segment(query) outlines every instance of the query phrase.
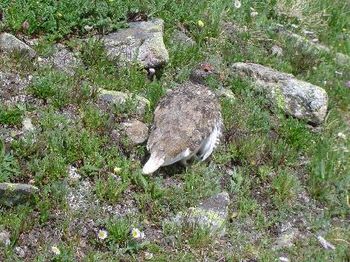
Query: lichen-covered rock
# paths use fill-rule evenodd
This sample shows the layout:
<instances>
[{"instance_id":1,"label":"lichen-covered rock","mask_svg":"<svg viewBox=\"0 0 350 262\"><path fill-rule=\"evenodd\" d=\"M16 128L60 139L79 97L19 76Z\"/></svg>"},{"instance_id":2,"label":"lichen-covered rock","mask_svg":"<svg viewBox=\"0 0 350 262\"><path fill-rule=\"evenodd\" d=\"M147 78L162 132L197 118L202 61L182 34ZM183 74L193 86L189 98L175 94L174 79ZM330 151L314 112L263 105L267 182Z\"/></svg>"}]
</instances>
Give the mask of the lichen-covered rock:
<instances>
[{"instance_id":1,"label":"lichen-covered rock","mask_svg":"<svg viewBox=\"0 0 350 262\"><path fill-rule=\"evenodd\" d=\"M337 64L341 66L350 66L350 56L337 52L335 52L330 48L324 45L317 42L314 42L305 37L291 32L286 30L281 30L280 29L279 34L285 41L289 43L293 43L293 46L300 52L304 54L307 54L317 58L321 56L322 55L335 55L334 59Z\"/></svg>"},{"instance_id":2,"label":"lichen-covered rock","mask_svg":"<svg viewBox=\"0 0 350 262\"><path fill-rule=\"evenodd\" d=\"M69 75L74 75L76 69L81 65L82 65L82 61L72 52L65 47L64 45L60 44L56 44L54 47L54 51L52 55L46 58L42 58L38 59L39 65L47 66L51 66L54 68L64 72Z\"/></svg>"},{"instance_id":3,"label":"lichen-covered rock","mask_svg":"<svg viewBox=\"0 0 350 262\"><path fill-rule=\"evenodd\" d=\"M9 232L6 230L2 231L0 231L0 247L2 246L6 246L10 245L11 241L10 240L10 232Z\"/></svg>"},{"instance_id":4,"label":"lichen-covered rock","mask_svg":"<svg viewBox=\"0 0 350 262\"><path fill-rule=\"evenodd\" d=\"M6 72L1 72L0 70L0 101L2 104L9 105L16 105L25 103L27 97L26 90L26 89L29 85L32 78L31 76L23 77L22 77L17 74Z\"/></svg>"},{"instance_id":5,"label":"lichen-covered rock","mask_svg":"<svg viewBox=\"0 0 350 262\"><path fill-rule=\"evenodd\" d=\"M35 131L35 128L32 123L31 118L27 117L25 117L22 121L22 132L25 133L29 133Z\"/></svg>"},{"instance_id":6,"label":"lichen-covered rock","mask_svg":"<svg viewBox=\"0 0 350 262\"><path fill-rule=\"evenodd\" d=\"M37 192L38 192L38 188L34 186L26 184L14 183L0 183L0 205L13 206L13 205L22 204L30 201Z\"/></svg>"},{"instance_id":7,"label":"lichen-covered rock","mask_svg":"<svg viewBox=\"0 0 350 262\"><path fill-rule=\"evenodd\" d=\"M132 120L122 123L122 126L126 134L133 144L141 144L147 140L148 136L148 128L145 124L140 121L133 119L135 120Z\"/></svg>"},{"instance_id":8,"label":"lichen-covered rock","mask_svg":"<svg viewBox=\"0 0 350 262\"><path fill-rule=\"evenodd\" d=\"M284 232L282 232L276 240L273 246L273 250L277 250L285 248L291 248L298 238L300 234L300 233L297 228L290 228Z\"/></svg>"},{"instance_id":9,"label":"lichen-covered rock","mask_svg":"<svg viewBox=\"0 0 350 262\"><path fill-rule=\"evenodd\" d=\"M99 103L110 106L122 107L127 105L128 101L131 105L131 106L135 108L137 114L142 116L145 112L147 107L149 107L150 103L146 98L140 96L122 92L119 91L107 90L100 88L98 93L98 97Z\"/></svg>"},{"instance_id":10,"label":"lichen-covered rock","mask_svg":"<svg viewBox=\"0 0 350 262\"><path fill-rule=\"evenodd\" d=\"M34 58L36 56L36 52L30 47L26 44L11 34L5 32L0 34L0 50L5 52L9 52L18 51L29 56L30 58Z\"/></svg>"},{"instance_id":11,"label":"lichen-covered rock","mask_svg":"<svg viewBox=\"0 0 350 262\"><path fill-rule=\"evenodd\" d=\"M177 214L173 221L177 224L184 225L197 226L203 228L208 229L211 234L215 234L222 235L225 233L225 224L228 214L228 208L230 201L229 195L226 191L218 194L207 199L198 205L198 207L193 207L189 208L187 212Z\"/></svg>"},{"instance_id":12,"label":"lichen-covered rock","mask_svg":"<svg viewBox=\"0 0 350 262\"><path fill-rule=\"evenodd\" d=\"M248 78L258 90L262 91L266 94L272 105L276 106L281 109L287 114L300 119L316 124L320 124L323 122L327 112L328 100L328 96L325 90L312 84L296 79L293 75L280 72L268 67L257 64L249 63L235 63L232 67L232 71L236 76Z\"/></svg>"},{"instance_id":13,"label":"lichen-covered rock","mask_svg":"<svg viewBox=\"0 0 350 262\"><path fill-rule=\"evenodd\" d=\"M104 44L106 49L108 58L112 60L117 60L119 64L124 64L130 62L137 62L146 68L154 68L159 67L167 63L169 59L169 55L163 40L163 20L159 19L154 19L154 20L138 22L134 22L128 23L129 27L107 35L102 38Z\"/></svg>"},{"instance_id":14,"label":"lichen-covered rock","mask_svg":"<svg viewBox=\"0 0 350 262\"><path fill-rule=\"evenodd\" d=\"M231 100L229 101L233 101L235 100L235 96L233 92L229 89L225 88L223 86L219 87L219 88L215 90L215 92L218 97L222 97Z\"/></svg>"}]
</instances>

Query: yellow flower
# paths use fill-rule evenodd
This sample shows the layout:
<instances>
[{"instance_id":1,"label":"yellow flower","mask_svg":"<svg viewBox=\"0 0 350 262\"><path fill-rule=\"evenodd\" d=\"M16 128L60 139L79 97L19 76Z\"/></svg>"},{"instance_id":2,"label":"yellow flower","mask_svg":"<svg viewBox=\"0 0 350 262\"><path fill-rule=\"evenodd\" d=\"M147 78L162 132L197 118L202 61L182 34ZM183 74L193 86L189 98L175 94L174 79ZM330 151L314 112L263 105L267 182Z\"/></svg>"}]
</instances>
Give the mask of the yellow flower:
<instances>
[{"instance_id":1,"label":"yellow flower","mask_svg":"<svg viewBox=\"0 0 350 262\"><path fill-rule=\"evenodd\" d=\"M62 17L63 16L62 13L58 12L57 15L58 17Z\"/></svg>"},{"instance_id":2,"label":"yellow flower","mask_svg":"<svg viewBox=\"0 0 350 262\"><path fill-rule=\"evenodd\" d=\"M115 175L116 174L120 173L122 169L119 167L115 167L114 170Z\"/></svg>"},{"instance_id":3,"label":"yellow flower","mask_svg":"<svg viewBox=\"0 0 350 262\"><path fill-rule=\"evenodd\" d=\"M60 255L61 253L61 252L58 247L54 245L54 246L51 247L51 251L56 255Z\"/></svg>"},{"instance_id":4,"label":"yellow flower","mask_svg":"<svg viewBox=\"0 0 350 262\"><path fill-rule=\"evenodd\" d=\"M202 20L198 20L197 24L198 24L199 27L204 27L204 22Z\"/></svg>"},{"instance_id":5,"label":"yellow flower","mask_svg":"<svg viewBox=\"0 0 350 262\"><path fill-rule=\"evenodd\" d=\"M103 240L107 238L108 234L109 233L105 230L99 230L98 234L98 238L101 240Z\"/></svg>"}]
</instances>

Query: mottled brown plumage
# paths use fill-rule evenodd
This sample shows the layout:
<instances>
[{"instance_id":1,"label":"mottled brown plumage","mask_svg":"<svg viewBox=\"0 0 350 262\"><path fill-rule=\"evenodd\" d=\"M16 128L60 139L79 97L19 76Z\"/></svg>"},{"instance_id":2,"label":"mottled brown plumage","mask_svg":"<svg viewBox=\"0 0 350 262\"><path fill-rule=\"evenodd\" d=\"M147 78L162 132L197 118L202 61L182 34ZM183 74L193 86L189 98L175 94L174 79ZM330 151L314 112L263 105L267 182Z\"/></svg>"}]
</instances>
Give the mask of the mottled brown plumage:
<instances>
[{"instance_id":1,"label":"mottled brown plumage","mask_svg":"<svg viewBox=\"0 0 350 262\"><path fill-rule=\"evenodd\" d=\"M167 93L160 101L154 113L154 123L148 140L147 147L151 155L143 170L144 173L152 173L161 166L166 166L178 161L185 161L197 153L203 160L209 156L217 143L221 132L222 122L220 110L220 105L214 93L207 87L203 85L189 81L174 89Z\"/></svg>"}]
</instances>

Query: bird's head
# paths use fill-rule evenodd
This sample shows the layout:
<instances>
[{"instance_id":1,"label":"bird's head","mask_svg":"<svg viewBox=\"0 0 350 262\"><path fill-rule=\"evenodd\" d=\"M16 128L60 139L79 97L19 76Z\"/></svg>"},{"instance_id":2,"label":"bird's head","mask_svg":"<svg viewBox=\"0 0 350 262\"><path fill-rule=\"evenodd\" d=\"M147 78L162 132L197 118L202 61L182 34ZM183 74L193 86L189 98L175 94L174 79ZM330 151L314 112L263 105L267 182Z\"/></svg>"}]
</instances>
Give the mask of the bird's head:
<instances>
[{"instance_id":1,"label":"bird's head","mask_svg":"<svg viewBox=\"0 0 350 262\"><path fill-rule=\"evenodd\" d=\"M190 76L190 80L195 83L203 84L205 80L206 79L210 76L214 76L214 77L219 74L218 73L214 67L214 66L209 63L202 63L193 70Z\"/></svg>"}]
</instances>

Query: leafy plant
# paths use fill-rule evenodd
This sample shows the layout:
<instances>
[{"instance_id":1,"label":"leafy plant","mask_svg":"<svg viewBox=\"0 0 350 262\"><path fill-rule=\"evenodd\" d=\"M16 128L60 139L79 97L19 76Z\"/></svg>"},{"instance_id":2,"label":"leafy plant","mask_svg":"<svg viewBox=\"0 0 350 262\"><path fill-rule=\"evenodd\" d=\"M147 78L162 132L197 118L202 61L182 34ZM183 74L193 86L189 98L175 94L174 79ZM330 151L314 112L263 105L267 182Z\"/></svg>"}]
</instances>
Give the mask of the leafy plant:
<instances>
[{"instance_id":1,"label":"leafy plant","mask_svg":"<svg viewBox=\"0 0 350 262\"><path fill-rule=\"evenodd\" d=\"M20 174L20 168L18 163L16 159L11 155L6 153L5 150L5 146L4 142L0 139L0 183L3 182L10 182L11 179Z\"/></svg>"}]
</instances>

